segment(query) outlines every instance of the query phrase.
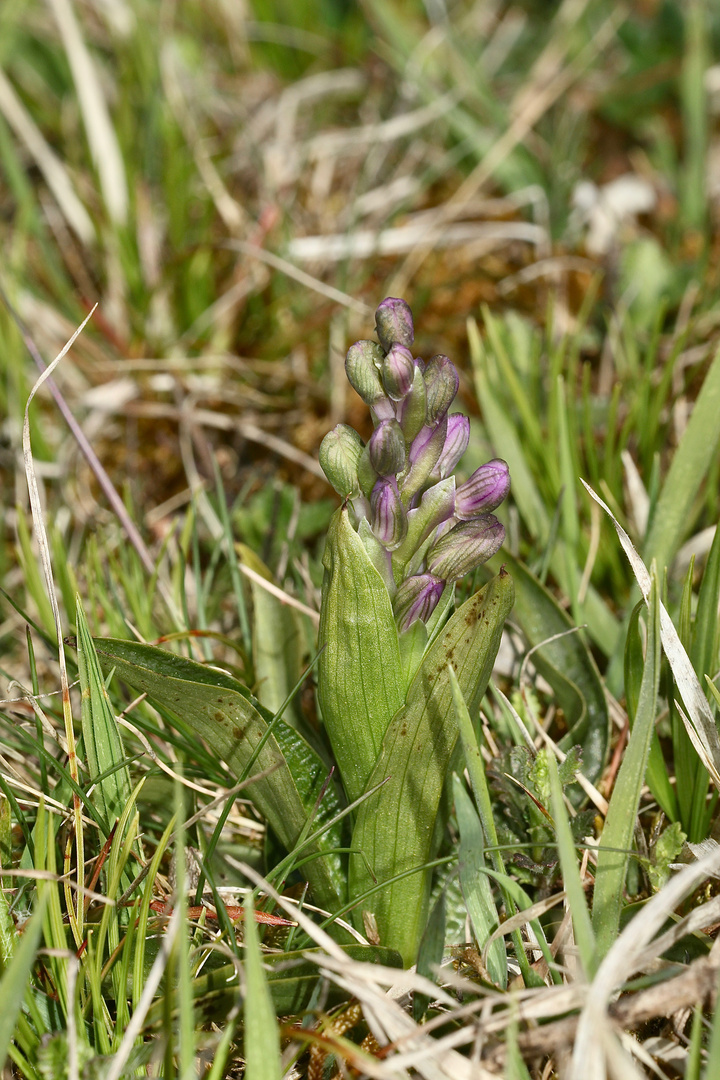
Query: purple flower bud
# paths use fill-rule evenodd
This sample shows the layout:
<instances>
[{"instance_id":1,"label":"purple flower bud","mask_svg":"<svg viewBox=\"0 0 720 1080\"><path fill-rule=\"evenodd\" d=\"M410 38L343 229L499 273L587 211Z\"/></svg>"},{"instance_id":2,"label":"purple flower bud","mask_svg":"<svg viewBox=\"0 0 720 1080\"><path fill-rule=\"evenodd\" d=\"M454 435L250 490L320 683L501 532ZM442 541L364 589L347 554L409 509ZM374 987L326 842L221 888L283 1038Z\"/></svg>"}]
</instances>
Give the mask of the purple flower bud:
<instances>
[{"instance_id":1,"label":"purple flower bud","mask_svg":"<svg viewBox=\"0 0 720 1080\"><path fill-rule=\"evenodd\" d=\"M380 370L384 357L383 350L374 342L362 340L351 346L347 354L345 366L348 380L365 403L371 406L387 399L380 377Z\"/></svg>"},{"instance_id":2,"label":"purple flower bud","mask_svg":"<svg viewBox=\"0 0 720 1080\"><path fill-rule=\"evenodd\" d=\"M459 385L459 379L457 371L454 365L446 355L436 355L426 365L424 376L427 389L427 424L433 424L445 417L457 393Z\"/></svg>"},{"instance_id":3,"label":"purple flower bud","mask_svg":"<svg viewBox=\"0 0 720 1080\"><path fill-rule=\"evenodd\" d=\"M492 557L501 547L505 537L504 526L491 514L486 514L472 520L460 522L438 540L429 551L427 557L427 568L429 572L448 581L458 580Z\"/></svg>"},{"instance_id":4,"label":"purple flower bud","mask_svg":"<svg viewBox=\"0 0 720 1080\"><path fill-rule=\"evenodd\" d=\"M395 401L399 401L406 397L412 387L415 371L415 366L411 352L404 346L395 343L389 350L383 362L382 373L383 382L387 395Z\"/></svg>"},{"instance_id":5,"label":"purple flower bud","mask_svg":"<svg viewBox=\"0 0 720 1080\"><path fill-rule=\"evenodd\" d=\"M454 413L448 417L447 435L443 449L433 472L433 478L443 479L451 474L467 449L469 439L470 427L469 420L464 414Z\"/></svg>"},{"instance_id":6,"label":"purple flower bud","mask_svg":"<svg viewBox=\"0 0 720 1080\"><path fill-rule=\"evenodd\" d=\"M358 466L364 447L363 441L353 428L344 424L339 424L324 437L319 450L319 462L329 481L338 493L345 498L357 495L360 490L358 478Z\"/></svg>"},{"instance_id":7,"label":"purple flower bud","mask_svg":"<svg viewBox=\"0 0 720 1080\"><path fill-rule=\"evenodd\" d=\"M393 550L401 544L407 532L407 516L398 489L395 477L387 479L383 478L378 480L373 489L371 496L371 528L377 539L389 550Z\"/></svg>"},{"instance_id":8,"label":"purple flower bud","mask_svg":"<svg viewBox=\"0 0 720 1080\"><path fill-rule=\"evenodd\" d=\"M406 461L406 451L404 435L399 423L394 419L380 421L381 422L371 437L369 443L369 454L372 467L379 476L384 477L395 475L404 469Z\"/></svg>"},{"instance_id":9,"label":"purple flower bud","mask_svg":"<svg viewBox=\"0 0 720 1080\"><path fill-rule=\"evenodd\" d=\"M379 341L386 351L395 343L408 347L412 345L414 338L414 330L411 310L404 300L396 298L385 298L376 310L376 330Z\"/></svg>"},{"instance_id":10,"label":"purple flower bud","mask_svg":"<svg viewBox=\"0 0 720 1080\"><path fill-rule=\"evenodd\" d=\"M466 482L459 486L456 492L455 513L460 520L468 520L493 510L504 500L510 490L510 477L507 463L500 459L493 459L478 468Z\"/></svg>"},{"instance_id":11,"label":"purple flower bud","mask_svg":"<svg viewBox=\"0 0 720 1080\"><path fill-rule=\"evenodd\" d=\"M443 580L431 574L421 574L406 579L398 588L393 603L393 608L399 632L405 631L419 618L425 623L436 607L446 584Z\"/></svg>"}]
</instances>

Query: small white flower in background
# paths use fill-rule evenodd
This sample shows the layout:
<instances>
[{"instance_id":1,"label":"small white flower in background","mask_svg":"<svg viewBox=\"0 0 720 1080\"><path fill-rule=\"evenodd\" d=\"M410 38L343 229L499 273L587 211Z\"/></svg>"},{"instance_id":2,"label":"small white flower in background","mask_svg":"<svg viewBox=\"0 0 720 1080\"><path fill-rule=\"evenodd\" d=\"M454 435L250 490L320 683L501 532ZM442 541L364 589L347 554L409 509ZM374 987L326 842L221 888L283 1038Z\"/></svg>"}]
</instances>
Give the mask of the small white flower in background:
<instances>
[{"instance_id":1,"label":"small white flower in background","mask_svg":"<svg viewBox=\"0 0 720 1080\"><path fill-rule=\"evenodd\" d=\"M622 226L634 223L638 215L651 212L657 203L656 193L650 182L635 174L627 173L600 187L591 181L583 180L576 185L572 195L573 212L572 227L587 229L585 243L588 253L594 255L605 255L618 243L618 235Z\"/></svg>"}]
</instances>

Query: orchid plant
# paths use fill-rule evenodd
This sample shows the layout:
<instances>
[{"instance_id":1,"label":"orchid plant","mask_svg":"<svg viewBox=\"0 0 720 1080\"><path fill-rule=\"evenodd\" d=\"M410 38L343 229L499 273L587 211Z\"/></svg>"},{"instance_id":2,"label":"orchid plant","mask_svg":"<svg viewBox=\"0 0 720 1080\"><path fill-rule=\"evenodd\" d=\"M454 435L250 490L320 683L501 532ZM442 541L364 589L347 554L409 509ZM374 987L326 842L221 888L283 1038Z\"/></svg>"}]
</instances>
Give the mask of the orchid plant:
<instances>
[{"instance_id":1,"label":"orchid plant","mask_svg":"<svg viewBox=\"0 0 720 1080\"><path fill-rule=\"evenodd\" d=\"M346 368L350 382L370 408L375 428L367 446L352 428L339 424L322 442L319 461L343 501L328 527L319 636L318 693L324 727L338 772L328 779L328 748L318 746L315 734L271 711L246 686L232 676L154 646L117 639L96 641L98 655L122 678L203 739L236 777L249 783L248 794L288 856L265 873L279 883L296 868L306 877L316 903L334 914L350 905L360 930L369 923L381 943L413 964L427 920L434 859L442 836L448 784L453 769L463 770L458 748L458 690L471 716L477 712L489 681L505 621L513 602L513 581L504 570L454 611L454 584L497 552L504 539L504 528L492 513L509 491L508 467L498 458L482 466L465 482L457 486L453 472L468 445L469 419L450 410L458 389L458 373L446 355L424 361L412 356L413 322L407 303L389 297L377 309L378 342L360 340L349 349Z\"/></svg>"},{"instance_id":2,"label":"orchid plant","mask_svg":"<svg viewBox=\"0 0 720 1080\"><path fill-rule=\"evenodd\" d=\"M513 594L511 579L504 572L452 614L454 584L496 553L504 541L504 528L492 513L510 491L507 463L497 458L479 467L467 481L457 486L453 472L469 443L469 420L462 414L449 412L460 385L457 371L448 356L436 355L426 363L411 353L414 331L411 311L403 299L386 298L376 310L377 341L360 340L347 352L346 371L350 383L370 409L375 429L366 446L353 428L341 423L325 437L320 449L320 464L344 502L331 521L326 548L320 631L319 698L326 728L348 799L362 799L354 826L349 872L351 898L373 890L373 878L384 885L359 911L371 913L382 942L398 949L406 961L413 962L426 920L442 792L458 741L448 664L453 666L470 712L478 708L488 682Z\"/></svg>"}]
</instances>

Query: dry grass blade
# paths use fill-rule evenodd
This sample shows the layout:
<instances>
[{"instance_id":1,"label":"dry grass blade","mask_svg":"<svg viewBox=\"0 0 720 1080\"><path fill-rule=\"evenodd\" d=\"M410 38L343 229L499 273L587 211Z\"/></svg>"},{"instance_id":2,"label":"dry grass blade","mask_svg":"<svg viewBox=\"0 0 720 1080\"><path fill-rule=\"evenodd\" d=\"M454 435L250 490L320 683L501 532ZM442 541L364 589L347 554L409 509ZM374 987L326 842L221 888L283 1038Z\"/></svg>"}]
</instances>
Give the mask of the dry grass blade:
<instances>
[{"instance_id":1,"label":"dry grass blade","mask_svg":"<svg viewBox=\"0 0 720 1080\"><path fill-rule=\"evenodd\" d=\"M60 30L75 84L79 103L92 156L99 175L100 183L105 203L112 220L120 226L126 223L128 212L128 192L122 155L111 121L103 90L93 62L84 41L70 0L49 0Z\"/></svg>"},{"instance_id":2,"label":"dry grass blade","mask_svg":"<svg viewBox=\"0 0 720 1080\"><path fill-rule=\"evenodd\" d=\"M69 226L83 243L89 245L93 243L95 236L94 226L84 206L78 197L69 175L63 163L48 144L0 67L0 111L18 137L28 150L43 176Z\"/></svg>"},{"instance_id":3,"label":"dry grass blade","mask_svg":"<svg viewBox=\"0 0 720 1080\"><path fill-rule=\"evenodd\" d=\"M363 316L371 315L374 311L370 306L327 284L295 266L286 260L256 245L239 241L231 241L224 245L245 255L259 260L319 294L354 311ZM296 241L290 244L290 251L295 255L295 246L300 242ZM309 243L314 238L306 238ZM321 240L333 238L317 238ZM307 257L299 254L300 258Z\"/></svg>"},{"instance_id":4,"label":"dry grass blade","mask_svg":"<svg viewBox=\"0 0 720 1080\"><path fill-rule=\"evenodd\" d=\"M540 119L586 70L596 55L609 44L627 13L619 4L598 31L577 56L556 74L549 82L534 88L525 87L520 103L521 107L507 128L451 198L439 210L434 225L439 228L455 220L462 214L467 204L484 186L498 167L529 134ZM394 295L403 295L410 281L421 265L429 250L423 240L412 250L394 278L389 290Z\"/></svg>"},{"instance_id":5,"label":"dry grass blade","mask_svg":"<svg viewBox=\"0 0 720 1080\"><path fill-rule=\"evenodd\" d=\"M361 1001L365 1018L377 1042L383 1047L393 1044L402 1050L402 1057L389 1056L384 1060L373 1058L364 1062L366 1073L377 1080L409 1080L408 1067L426 1080L485 1080L491 1076L485 1069L463 1057L446 1044L436 1041L408 1015L396 999L413 988L453 1006L453 1000L429 980L416 973L353 960L321 929L277 892L255 871L245 864L238 864L239 869L293 918L315 943L325 950L326 956L317 959L318 966L331 980ZM464 1041L472 1040L471 1032Z\"/></svg>"},{"instance_id":6,"label":"dry grass blade","mask_svg":"<svg viewBox=\"0 0 720 1080\"><path fill-rule=\"evenodd\" d=\"M64 636L54 583L50 550L33 461L30 433L29 414L30 405L36 393L67 353L92 316L94 307L53 361L37 379L28 397L25 409L22 440L24 461L33 521L42 566L56 630L65 730L68 752L68 766L71 777L77 784L79 779L68 679L64 647ZM77 885L82 886L84 878L83 827L80 798L74 793L75 840L77 853ZM74 915L69 890L66 890L67 905L77 946L81 944L83 937L82 927L83 917L82 905L79 901Z\"/></svg>"},{"instance_id":7,"label":"dry grass blade","mask_svg":"<svg viewBox=\"0 0 720 1080\"><path fill-rule=\"evenodd\" d=\"M588 989L587 1000L579 1019L569 1080L604 1080L607 1073L609 1051L621 1053L608 1011L611 996L638 968L638 964L647 958L646 949L669 915L681 901L710 876L720 871L720 849L717 849L681 871L662 889L649 900L641 912L635 917L618 938L605 957ZM663 947L663 937L655 943L660 951ZM656 948L656 957L660 955Z\"/></svg>"}]
</instances>

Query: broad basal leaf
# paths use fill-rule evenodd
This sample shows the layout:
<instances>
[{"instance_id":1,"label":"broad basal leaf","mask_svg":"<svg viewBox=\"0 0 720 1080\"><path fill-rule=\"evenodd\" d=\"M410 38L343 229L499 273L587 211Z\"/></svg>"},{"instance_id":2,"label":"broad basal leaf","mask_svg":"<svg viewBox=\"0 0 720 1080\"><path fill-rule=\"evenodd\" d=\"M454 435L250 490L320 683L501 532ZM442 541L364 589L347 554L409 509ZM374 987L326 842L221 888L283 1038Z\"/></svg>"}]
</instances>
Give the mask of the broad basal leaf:
<instances>
[{"instance_id":1,"label":"broad basal leaf","mask_svg":"<svg viewBox=\"0 0 720 1080\"><path fill-rule=\"evenodd\" d=\"M272 768L272 773L252 783L246 792L283 845L291 851L304 827L328 774L328 767L294 730L279 719L267 736L271 716L243 685L225 674L153 646L115 639L95 640L97 652L123 681L179 715L240 778L261 740L266 739L252 766L253 775ZM333 910L341 905L346 891L340 856L329 851L342 845L339 825L324 834L303 856L315 852L324 856L305 863L303 869L318 904ZM329 784L315 820L318 827L341 809L337 790Z\"/></svg>"}]
</instances>

